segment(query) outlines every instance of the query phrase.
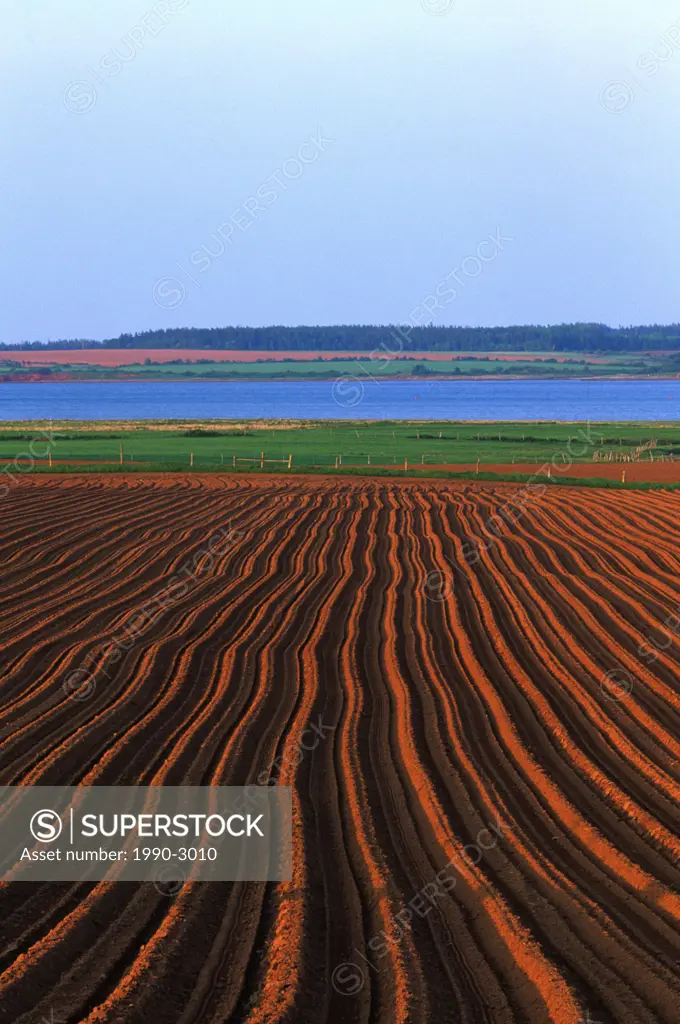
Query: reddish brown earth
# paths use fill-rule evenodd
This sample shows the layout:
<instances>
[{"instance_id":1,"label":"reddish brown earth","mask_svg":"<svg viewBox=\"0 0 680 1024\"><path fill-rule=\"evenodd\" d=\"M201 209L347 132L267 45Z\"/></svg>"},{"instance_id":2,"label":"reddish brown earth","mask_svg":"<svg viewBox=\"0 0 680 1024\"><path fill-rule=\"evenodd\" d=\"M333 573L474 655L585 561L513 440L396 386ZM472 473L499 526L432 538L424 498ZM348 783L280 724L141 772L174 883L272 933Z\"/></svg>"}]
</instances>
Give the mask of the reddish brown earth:
<instances>
[{"instance_id":1,"label":"reddish brown earth","mask_svg":"<svg viewBox=\"0 0 680 1024\"><path fill-rule=\"evenodd\" d=\"M209 359L215 362L254 362L259 359L273 359L277 361L285 359L301 361L319 358L370 359L370 352L345 351L341 352L299 351L286 351L274 352L262 351L174 349L96 349L40 352L35 350L11 352L6 353L6 358L32 365L67 364L85 364L115 367L138 362L143 363L146 357L159 364L179 359L193 362L199 359ZM484 354L503 361L527 361L552 358L552 353L538 354L510 353L460 353L409 353L409 358L420 359L447 360L456 357L476 358ZM588 357L588 362L605 364L606 360Z\"/></svg>"},{"instance_id":2,"label":"reddish brown earth","mask_svg":"<svg viewBox=\"0 0 680 1024\"><path fill-rule=\"evenodd\" d=\"M0 523L2 654L0 689L0 784L246 784L271 775L276 759L294 794L294 874L292 883L188 884L174 897L162 896L152 884L0 885L0 1020L20 1024L220 1024L225 1023L366 1024L676 1024L680 994L678 819L680 736L679 637L666 625L680 602L680 494L549 489L532 493L521 515L506 514L516 487L419 481L199 477L28 477L5 495ZM222 527L242 533L147 630L128 638L125 624ZM66 695L63 682L104 644L122 636L130 647L85 701ZM329 729L313 750L301 738L319 719Z\"/></svg>"},{"instance_id":3,"label":"reddish brown earth","mask_svg":"<svg viewBox=\"0 0 680 1024\"><path fill-rule=\"evenodd\" d=\"M491 473L502 475L534 476L538 480L546 477L549 467L552 479L559 481L561 477L608 480L629 483L680 483L680 461L669 462L657 460L632 463L617 463L611 462L566 464L558 462L553 466L551 462L541 463L517 463L491 464L480 462L479 467L480 473ZM440 473L444 474L476 472L476 463L423 464L416 462L408 465L408 475ZM118 460L76 458L65 460L53 459L53 465L69 465L84 464L111 465L118 464ZM319 475L334 476L332 468L319 466ZM383 468L393 471L402 469L400 464L386 463ZM47 460L35 460L37 464L46 465ZM135 465L144 464L134 460L128 460ZM625 482L621 477L625 471ZM279 474L269 474L275 478Z\"/></svg>"},{"instance_id":4,"label":"reddish brown earth","mask_svg":"<svg viewBox=\"0 0 680 1024\"><path fill-rule=\"evenodd\" d=\"M626 482L680 483L680 460L674 462L644 461L633 463L599 462L595 463L566 463L558 462L553 466L549 459L546 463L516 463L496 464L480 463L480 472L503 474L533 475L537 474L546 475L549 466L553 480L558 480L562 477L585 479L600 479L621 481L624 470ZM461 464L421 465L417 464L409 464L409 471L475 472L476 463ZM394 469L394 465L386 464L385 468Z\"/></svg>"}]
</instances>

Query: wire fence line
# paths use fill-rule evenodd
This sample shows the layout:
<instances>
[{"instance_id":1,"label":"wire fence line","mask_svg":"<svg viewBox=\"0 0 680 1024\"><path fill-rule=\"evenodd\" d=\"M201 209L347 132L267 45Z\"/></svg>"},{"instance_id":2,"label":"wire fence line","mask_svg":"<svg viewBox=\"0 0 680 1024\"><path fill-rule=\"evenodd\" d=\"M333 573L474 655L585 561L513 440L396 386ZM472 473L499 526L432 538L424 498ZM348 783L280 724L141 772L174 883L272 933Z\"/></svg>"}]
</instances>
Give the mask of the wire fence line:
<instances>
[{"instance_id":1,"label":"wire fence line","mask_svg":"<svg viewBox=\"0 0 680 1024\"><path fill-rule=\"evenodd\" d=\"M202 467L223 467L227 469L237 469L250 467L263 469L277 467L282 470L304 467L334 468L351 467L415 467L419 465L466 465L478 462L492 464L502 462L524 464L542 464L546 457L522 454L508 455L504 458L487 454L477 457L469 453L465 456L452 457L451 453L429 452L396 455L392 452L376 452L357 454L273 453L267 452L248 455L227 452L217 455L213 453L151 453L139 452L118 454L110 453L94 453L90 456L81 452L71 453L60 451L54 462L62 465L68 463L82 465L104 464L109 465L125 465L136 464L181 466L190 469L198 469ZM35 459L36 464L53 465L52 459Z\"/></svg>"}]
</instances>

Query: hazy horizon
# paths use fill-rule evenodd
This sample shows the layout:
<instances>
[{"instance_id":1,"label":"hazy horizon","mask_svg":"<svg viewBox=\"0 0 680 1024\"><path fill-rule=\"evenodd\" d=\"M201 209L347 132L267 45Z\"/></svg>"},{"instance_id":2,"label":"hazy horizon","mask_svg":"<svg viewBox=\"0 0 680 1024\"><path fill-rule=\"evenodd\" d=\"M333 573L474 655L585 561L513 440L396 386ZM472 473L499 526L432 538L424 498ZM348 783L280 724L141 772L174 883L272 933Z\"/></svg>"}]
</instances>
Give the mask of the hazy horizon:
<instances>
[{"instance_id":1,"label":"hazy horizon","mask_svg":"<svg viewBox=\"0 0 680 1024\"><path fill-rule=\"evenodd\" d=\"M74 0L26 5L7 0L3 29L0 180L3 239L0 342L99 339L172 327L393 324L405 321L427 296L441 296L430 321L439 326L494 326L598 322L612 327L677 323L677 142L672 126L680 90L680 11L664 0L640 6L608 0L594 8L583 0L547 8L536 0L401 0L321 6L297 0L283 10L271 0L225 7L214 0L119 0L84 9ZM490 235L503 239L494 256Z\"/></svg>"}]
</instances>

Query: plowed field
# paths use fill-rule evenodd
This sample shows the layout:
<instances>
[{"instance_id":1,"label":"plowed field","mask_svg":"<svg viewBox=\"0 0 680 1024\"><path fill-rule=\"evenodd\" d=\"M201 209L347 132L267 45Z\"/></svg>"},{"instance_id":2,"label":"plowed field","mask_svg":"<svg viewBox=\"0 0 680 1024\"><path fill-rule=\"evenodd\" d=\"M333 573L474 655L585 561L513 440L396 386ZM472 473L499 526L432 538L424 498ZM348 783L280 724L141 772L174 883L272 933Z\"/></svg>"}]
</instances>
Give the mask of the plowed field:
<instances>
[{"instance_id":1,"label":"plowed field","mask_svg":"<svg viewBox=\"0 0 680 1024\"><path fill-rule=\"evenodd\" d=\"M194 883L169 896L151 883L0 885L0 1020L20 1024L190 1024L227 1022L502 1024L676 1024L680 1005L678 859L680 716L680 494L559 490L531 491L520 515L507 512L518 487L416 481L194 478L30 478L11 488L1 505L0 784L285 784L294 787L294 871L291 883ZM140 613L161 590L167 597L151 620ZM194 567L184 587L171 582L188 562ZM233 531L229 544L208 544L222 531Z\"/></svg>"},{"instance_id":2,"label":"plowed field","mask_svg":"<svg viewBox=\"0 0 680 1024\"><path fill-rule=\"evenodd\" d=\"M254 362L260 359L305 361L320 358L370 359L370 351L309 351L305 350L289 351L181 349L106 349L65 350L34 350L12 351L7 354L8 358L30 365L65 364L83 364L115 367L143 361L148 358L157 363L164 363L179 359L191 362L201 359L209 359L215 362ZM553 357L553 353L494 353L492 357L504 361L540 361ZM414 359L448 360L452 357L476 358L485 353L444 352L408 353ZM588 356L588 363L607 363L605 359ZM563 362L566 357L558 357L556 362Z\"/></svg>"}]
</instances>

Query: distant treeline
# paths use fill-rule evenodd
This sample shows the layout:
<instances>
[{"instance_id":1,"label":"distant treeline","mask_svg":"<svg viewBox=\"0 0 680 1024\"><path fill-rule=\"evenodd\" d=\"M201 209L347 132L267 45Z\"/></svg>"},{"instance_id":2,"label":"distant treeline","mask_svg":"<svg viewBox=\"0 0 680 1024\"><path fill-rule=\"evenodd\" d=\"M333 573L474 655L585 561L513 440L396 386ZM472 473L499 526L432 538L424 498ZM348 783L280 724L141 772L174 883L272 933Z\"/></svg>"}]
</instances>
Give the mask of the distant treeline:
<instances>
[{"instance_id":1,"label":"distant treeline","mask_svg":"<svg viewBox=\"0 0 680 1024\"><path fill-rule=\"evenodd\" d=\"M12 345L0 343L1 351L95 349L103 348L126 349L178 349L249 350L266 352L289 351L372 351L383 346L395 355L399 351L499 351L508 352L543 351L603 353L680 349L680 324L611 328L603 324L586 323L549 326L519 326L484 328L456 327L335 326L187 328L150 331L136 334L127 334L100 342L88 340L69 340L44 343L28 342Z\"/></svg>"}]
</instances>

